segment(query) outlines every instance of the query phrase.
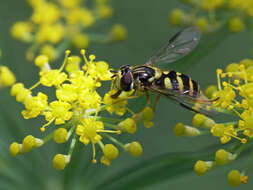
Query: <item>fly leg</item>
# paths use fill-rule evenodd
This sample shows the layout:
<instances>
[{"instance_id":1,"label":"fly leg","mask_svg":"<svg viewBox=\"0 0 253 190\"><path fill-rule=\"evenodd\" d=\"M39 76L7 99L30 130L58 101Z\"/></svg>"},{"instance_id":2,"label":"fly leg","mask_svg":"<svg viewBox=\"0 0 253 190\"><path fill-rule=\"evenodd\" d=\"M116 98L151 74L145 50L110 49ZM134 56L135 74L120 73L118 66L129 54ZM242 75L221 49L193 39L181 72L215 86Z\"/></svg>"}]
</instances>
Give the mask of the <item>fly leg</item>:
<instances>
[{"instance_id":1,"label":"fly leg","mask_svg":"<svg viewBox=\"0 0 253 190\"><path fill-rule=\"evenodd\" d=\"M156 98L155 102L153 106L153 112L155 112L157 106L161 95L159 93Z\"/></svg>"},{"instance_id":2,"label":"fly leg","mask_svg":"<svg viewBox=\"0 0 253 190\"><path fill-rule=\"evenodd\" d=\"M148 91L145 91L147 99L147 103L146 106L150 105L151 104L151 100L150 95Z\"/></svg>"}]
</instances>

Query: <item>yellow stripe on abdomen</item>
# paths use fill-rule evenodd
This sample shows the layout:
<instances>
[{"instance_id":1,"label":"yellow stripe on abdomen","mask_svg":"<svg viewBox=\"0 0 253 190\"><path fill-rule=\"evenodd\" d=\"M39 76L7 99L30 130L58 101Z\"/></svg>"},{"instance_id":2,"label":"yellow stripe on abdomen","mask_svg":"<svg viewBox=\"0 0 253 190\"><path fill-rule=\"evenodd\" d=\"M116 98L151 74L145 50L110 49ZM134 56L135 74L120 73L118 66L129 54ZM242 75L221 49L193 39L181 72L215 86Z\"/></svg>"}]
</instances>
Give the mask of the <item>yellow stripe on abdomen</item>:
<instances>
[{"instance_id":1,"label":"yellow stripe on abdomen","mask_svg":"<svg viewBox=\"0 0 253 190\"><path fill-rule=\"evenodd\" d=\"M180 92L183 92L184 88L184 85L181 77L178 75L177 78L179 89Z\"/></svg>"},{"instance_id":2,"label":"yellow stripe on abdomen","mask_svg":"<svg viewBox=\"0 0 253 190\"><path fill-rule=\"evenodd\" d=\"M167 78L167 76L164 80L165 87L168 89L172 89L172 84L170 78Z\"/></svg>"}]
</instances>

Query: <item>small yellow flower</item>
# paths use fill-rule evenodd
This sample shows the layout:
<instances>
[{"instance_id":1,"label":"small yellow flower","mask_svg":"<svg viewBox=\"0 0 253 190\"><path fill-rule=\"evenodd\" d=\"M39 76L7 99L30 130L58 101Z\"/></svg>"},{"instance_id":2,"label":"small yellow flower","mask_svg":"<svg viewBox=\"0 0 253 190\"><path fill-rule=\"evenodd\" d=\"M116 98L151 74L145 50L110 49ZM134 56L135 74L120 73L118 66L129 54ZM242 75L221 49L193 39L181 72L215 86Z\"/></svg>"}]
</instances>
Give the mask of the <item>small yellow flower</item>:
<instances>
[{"instance_id":1,"label":"small yellow flower","mask_svg":"<svg viewBox=\"0 0 253 190\"><path fill-rule=\"evenodd\" d=\"M46 95L43 93L39 92L37 96L33 97L28 97L24 103L26 108L26 110L22 111L22 114L26 120L27 119L36 117L40 114L42 114L47 107L48 105L47 99L48 99L47 95Z\"/></svg>"},{"instance_id":2,"label":"small yellow flower","mask_svg":"<svg viewBox=\"0 0 253 190\"><path fill-rule=\"evenodd\" d=\"M54 139L56 143L63 143L67 142L69 135L68 136L68 131L64 128L57 128L59 129L55 130L54 135Z\"/></svg>"},{"instance_id":3,"label":"small yellow flower","mask_svg":"<svg viewBox=\"0 0 253 190\"><path fill-rule=\"evenodd\" d=\"M99 62L91 63L88 65L87 73L89 73L93 78L98 79L103 81L107 80L111 80L111 76L112 76L111 72L110 72L108 63L107 63L103 61L97 61Z\"/></svg>"},{"instance_id":4,"label":"small yellow flower","mask_svg":"<svg viewBox=\"0 0 253 190\"><path fill-rule=\"evenodd\" d=\"M106 110L111 114L116 113L116 114L121 116L126 112L126 108L127 100L114 99L110 96L116 93L116 90L113 90L109 92L105 94L104 98L104 102L106 105Z\"/></svg>"},{"instance_id":5,"label":"small yellow flower","mask_svg":"<svg viewBox=\"0 0 253 190\"><path fill-rule=\"evenodd\" d=\"M110 6L106 5L103 5L98 7L98 11L97 11L99 16L104 19L109 17L112 16L113 12L113 10Z\"/></svg>"},{"instance_id":6,"label":"small yellow flower","mask_svg":"<svg viewBox=\"0 0 253 190\"><path fill-rule=\"evenodd\" d=\"M41 54L46 56L50 59L48 60L55 60L58 55L57 56L57 51L55 47L49 44L45 44L47 45L42 46L40 52Z\"/></svg>"},{"instance_id":7,"label":"small yellow flower","mask_svg":"<svg viewBox=\"0 0 253 190\"><path fill-rule=\"evenodd\" d=\"M104 128L103 123L99 121L97 121L91 118L87 118L82 121L82 125L78 125L76 129L76 134L80 136L79 140L86 145L88 145L91 140L94 144L98 142L103 138L101 136L97 134L97 130L103 130Z\"/></svg>"},{"instance_id":8,"label":"small yellow flower","mask_svg":"<svg viewBox=\"0 0 253 190\"><path fill-rule=\"evenodd\" d=\"M80 49L83 48L87 48L89 46L90 42L90 40L88 36L84 34L78 34L74 36L72 42L75 47Z\"/></svg>"},{"instance_id":9,"label":"small yellow flower","mask_svg":"<svg viewBox=\"0 0 253 190\"><path fill-rule=\"evenodd\" d=\"M136 123L134 120L135 119L130 118L128 118L124 120L117 125L119 126L121 130L125 130L129 133L131 134L135 133L137 128Z\"/></svg>"},{"instance_id":10,"label":"small yellow flower","mask_svg":"<svg viewBox=\"0 0 253 190\"><path fill-rule=\"evenodd\" d=\"M104 156L102 156L100 160L101 163L107 166L110 166L111 164L111 160Z\"/></svg>"},{"instance_id":11,"label":"small yellow flower","mask_svg":"<svg viewBox=\"0 0 253 190\"><path fill-rule=\"evenodd\" d=\"M67 79L67 75L65 73L61 72L58 70L51 70L47 72L42 75L40 79L41 84L48 87L55 85L53 86L57 86L64 82Z\"/></svg>"},{"instance_id":12,"label":"small yellow flower","mask_svg":"<svg viewBox=\"0 0 253 190\"><path fill-rule=\"evenodd\" d=\"M229 161L234 159L233 155L229 152L227 152L227 151L223 149L219 149L216 153L215 158L215 163L218 165L223 165L228 163Z\"/></svg>"},{"instance_id":13,"label":"small yellow flower","mask_svg":"<svg viewBox=\"0 0 253 190\"><path fill-rule=\"evenodd\" d=\"M47 2L42 2L44 3L40 3L38 7L37 5L34 10L34 12L31 19L32 19L32 21L38 24L40 23L42 24L53 23L58 20L61 16L60 10L59 9L55 4ZM48 14L45 14L46 13Z\"/></svg>"},{"instance_id":14,"label":"small yellow flower","mask_svg":"<svg viewBox=\"0 0 253 190\"><path fill-rule=\"evenodd\" d=\"M88 90L84 90L79 94L78 99L78 101L81 106L86 109L97 108L101 105L102 98L100 96L96 91Z\"/></svg>"},{"instance_id":15,"label":"small yellow flower","mask_svg":"<svg viewBox=\"0 0 253 190\"><path fill-rule=\"evenodd\" d=\"M241 180L242 176L241 173L237 170L231 170L228 175L228 183L232 186L239 186L241 184Z\"/></svg>"},{"instance_id":16,"label":"small yellow flower","mask_svg":"<svg viewBox=\"0 0 253 190\"><path fill-rule=\"evenodd\" d=\"M59 100L67 102L71 102L75 101L78 97L78 95L76 91L76 87L74 85L70 84L62 84L56 91L56 96Z\"/></svg>"},{"instance_id":17,"label":"small yellow flower","mask_svg":"<svg viewBox=\"0 0 253 190\"><path fill-rule=\"evenodd\" d=\"M238 33L242 31L243 29L244 31L244 27L245 27L243 22L241 18L239 17L234 17L230 18L228 25L229 30L234 33Z\"/></svg>"},{"instance_id":18,"label":"small yellow flower","mask_svg":"<svg viewBox=\"0 0 253 190\"><path fill-rule=\"evenodd\" d=\"M18 142L13 142L10 146L9 150L11 155L14 157L21 152L22 147L23 146L17 143Z\"/></svg>"},{"instance_id":19,"label":"small yellow flower","mask_svg":"<svg viewBox=\"0 0 253 190\"><path fill-rule=\"evenodd\" d=\"M11 72L13 71L10 71L8 67L4 66L0 66L0 89L1 87L12 86L15 82L16 80L15 75Z\"/></svg>"},{"instance_id":20,"label":"small yellow flower","mask_svg":"<svg viewBox=\"0 0 253 190\"><path fill-rule=\"evenodd\" d=\"M226 126L223 124L218 124L214 125L211 129L211 133L215 136L219 137L222 144L223 142L223 144L229 142L231 139L231 137L237 137L237 132L235 130L233 125Z\"/></svg>"},{"instance_id":21,"label":"small yellow flower","mask_svg":"<svg viewBox=\"0 0 253 190\"><path fill-rule=\"evenodd\" d=\"M113 25L110 32L111 40L114 41L121 41L126 39L128 34L127 35L127 31L126 28L122 25L118 24L114 24L116 25Z\"/></svg>"},{"instance_id":22,"label":"small yellow flower","mask_svg":"<svg viewBox=\"0 0 253 190\"><path fill-rule=\"evenodd\" d=\"M220 90L213 93L213 99L218 99L213 102L214 106L220 107L223 108L227 108L235 98L236 96L236 94L232 88L228 86L227 86L223 88L225 89L224 90Z\"/></svg>"},{"instance_id":23,"label":"small yellow flower","mask_svg":"<svg viewBox=\"0 0 253 190\"><path fill-rule=\"evenodd\" d=\"M37 43L41 43L48 42L55 44L59 42L63 37L64 33L64 28L60 23L58 24L50 25L46 24L41 26L40 27L39 31L36 34L35 39Z\"/></svg>"},{"instance_id":24,"label":"small yellow flower","mask_svg":"<svg viewBox=\"0 0 253 190\"><path fill-rule=\"evenodd\" d=\"M170 13L169 17L169 21L172 25L176 26L181 25L184 17L184 12L180 9L175 9Z\"/></svg>"},{"instance_id":25,"label":"small yellow flower","mask_svg":"<svg viewBox=\"0 0 253 190\"><path fill-rule=\"evenodd\" d=\"M193 116L193 122L192 120L193 126L198 127L203 126L201 127L210 128L214 125L215 125L215 121L212 119L202 114L195 114L194 118Z\"/></svg>"},{"instance_id":26,"label":"small yellow flower","mask_svg":"<svg viewBox=\"0 0 253 190\"><path fill-rule=\"evenodd\" d=\"M112 144L106 144L103 149L103 151L104 155L107 159L112 160L117 158L119 153L117 148Z\"/></svg>"},{"instance_id":27,"label":"small yellow flower","mask_svg":"<svg viewBox=\"0 0 253 190\"><path fill-rule=\"evenodd\" d=\"M200 160L196 162L194 166L194 170L196 174L200 176L206 173L206 172L214 167L214 162L210 161L204 161Z\"/></svg>"},{"instance_id":28,"label":"small yellow flower","mask_svg":"<svg viewBox=\"0 0 253 190\"><path fill-rule=\"evenodd\" d=\"M41 147L39 146L43 145L43 141L40 139L36 138L31 135L26 136L23 140L22 147L22 151L27 152L31 151L34 148Z\"/></svg>"},{"instance_id":29,"label":"small yellow flower","mask_svg":"<svg viewBox=\"0 0 253 190\"><path fill-rule=\"evenodd\" d=\"M22 102L22 103L26 101L27 99L31 97L31 91L28 89L24 88L20 88L20 92L19 90L18 93L16 95L16 101L18 102ZM15 90L12 91L18 90L14 88ZM16 87L18 87L17 85Z\"/></svg>"},{"instance_id":30,"label":"small yellow flower","mask_svg":"<svg viewBox=\"0 0 253 190\"><path fill-rule=\"evenodd\" d=\"M68 59L67 66L66 64L65 70L69 73L76 72L74 71L79 71L80 69L81 58L78 56L70 56Z\"/></svg>"},{"instance_id":31,"label":"small yellow flower","mask_svg":"<svg viewBox=\"0 0 253 190\"><path fill-rule=\"evenodd\" d=\"M49 110L47 111L45 111L45 119L48 121L55 120L55 124L57 125L65 123L65 121L66 121L70 120L73 114L73 112L69 110L73 107L69 104L70 103L59 101L54 101L49 104Z\"/></svg>"},{"instance_id":32,"label":"small yellow flower","mask_svg":"<svg viewBox=\"0 0 253 190\"><path fill-rule=\"evenodd\" d=\"M197 136L201 134L200 130L197 129L193 127L187 126L186 127L183 123L179 123L175 125L174 128L174 132L176 136Z\"/></svg>"},{"instance_id":33,"label":"small yellow flower","mask_svg":"<svg viewBox=\"0 0 253 190\"><path fill-rule=\"evenodd\" d=\"M75 24L80 24L84 26L84 27L88 27L93 25L95 21L95 19L91 11L85 8L81 8L77 7L70 10L67 18L66 19L68 23L72 25Z\"/></svg>"},{"instance_id":34,"label":"small yellow flower","mask_svg":"<svg viewBox=\"0 0 253 190\"><path fill-rule=\"evenodd\" d=\"M201 17L197 19L195 23L195 25L199 27L200 29L201 27L201 29L204 34L208 32L209 23L207 19L208 18L202 17Z\"/></svg>"},{"instance_id":35,"label":"small yellow flower","mask_svg":"<svg viewBox=\"0 0 253 190\"><path fill-rule=\"evenodd\" d=\"M76 71L78 72L74 72L70 74L70 78L69 81L75 86L77 91L81 91L85 89L91 89L91 90L95 88L100 86L101 84L92 77L90 76L84 75L84 72L82 71Z\"/></svg>"},{"instance_id":36,"label":"small yellow flower","mask_svg":"<svg viewBox=\"0 0 253 190\"><path fill-rule=\"evenodd\" d=\"M137 157L136 158L141 156L143 151L143 149L140 143L135 141L133 142L132 142L128 144L125 145L126 149L126 151L130 153L133 157Z\"/></svg>"},{"instance_id":37,"label":"small yellow flower","mask_svg":"<svg viewBox=\"0 0 253 190\"><path fill-rule=\"evenodd\" d=\"M35 61L35 65L39 67L43 67L44 65L49 63L49 60L47 56L45 55L40 55L36 57Z\"/></svg>"},{"instance_id":38,"label":"small yellow flower","mask_svg":"<svg viewBox=\"0 0 253 190\"><path fill-rule=\"evenodd\" d=\"M22 40L26 42L28 42L32 40L32 36L31 31L32 33L32 27L31 23L27 22L19 21L21 22L17 22L12 26L11 30L11 34L14 38Z\"/></svg>"},{"instance_id":39,"label":"small yellow flower","mask_svg":"<svg viewBox=\"0 0 253 190\"><path fill-rule=\"evenodd\" d=\"M24 89L24 85L21 83L17 83L13 85L11 89L11 96L16 96L19 92L20 91Z\"/></svg>"},{"instance_id":40,"label":"small yellow flower","mask_svg":"<svg viewBox=\"0 0 253 190\"><path fill-rule=\"evenodd\" d=\"M211 85L207 87L205 91L205 95L209 98L212 98L213 94L217 91L217 89L216 85Z\"/></svg>"},{"instance_id":41,"label":"small yellow flower","mask_svg":"<svg viewBox=\"0 0 253 190\"><path fill-rule=\"evenodd\" d=\"M70 156L61 154L57 154L57 156L56 154L53 160L53 164L54 168L56 168L58 170L63 170L70 161Z\"/></svg>"}]
</instances>

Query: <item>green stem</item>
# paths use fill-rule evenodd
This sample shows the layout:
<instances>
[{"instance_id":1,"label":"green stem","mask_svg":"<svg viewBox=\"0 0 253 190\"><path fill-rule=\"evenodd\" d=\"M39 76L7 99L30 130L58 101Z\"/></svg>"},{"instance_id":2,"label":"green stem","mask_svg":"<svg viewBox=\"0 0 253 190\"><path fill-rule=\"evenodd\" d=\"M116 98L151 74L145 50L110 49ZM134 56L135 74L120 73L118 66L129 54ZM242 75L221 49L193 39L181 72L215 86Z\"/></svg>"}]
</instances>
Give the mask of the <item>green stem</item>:
<instances>
[{"instance_id":1,"label":"green stem","mask_svg":"<svg viewBox=\"0 0 253 190\"><path fill-rule=\"evenodd\" d=\"M120 122L123 120L116 118L112 118L100 116L95 117L97 118L97 120L105 122Z\"/></svg>"},{"instance_id":2,"label":"green stem","mask_svg":"<svg viewBox=\"0 0 253 190\"><path fill-rule=\"evenodd\" d=\"M103 134L103 136L104 136L114 143L118 145L123 149L125 150L125 145L123 144L113 137L107 134Z\"/></svg>"},{"instance_id":3,"label":"green stem","mask_svg":"<svg viewBox=\"0 0 253 190\"><path fill-rule=\"evenodd\" d=\"M45 137L43 139L44 144L45 143L52 139L54 135L54 131L50 133Z\"/></svg>"},{"instance_id":4,"label":"green stem","mask_svg":"<svg viewBox=\"0 0 253 190\"><path fill-rule=\"evenodd\" d=\"M119 130L118 126L113 124L108 123L104 123L104 127L105 126L112 129Z\"/></svg>"},{"instance_id":5,"label":"green stem","mask_svg":"<svg viewBox=\"0 0 253 190\"><path fill-rule=\"evenodd\" d=\"M71 157L76 144L77 138L77 136L76 133L72 139L70 146L70 148L68 154L70 157Z\"/></svg>"},{"instance_id":6,"label":"green stem","mask_svg":"<svg viewBox=\"0 0 253 190\"><path fill-rule=\"evenodd\" d=\"M102 151L104 149L104 145L102 141L99 141L98 143Z\"/></svg>"}]
</instances>

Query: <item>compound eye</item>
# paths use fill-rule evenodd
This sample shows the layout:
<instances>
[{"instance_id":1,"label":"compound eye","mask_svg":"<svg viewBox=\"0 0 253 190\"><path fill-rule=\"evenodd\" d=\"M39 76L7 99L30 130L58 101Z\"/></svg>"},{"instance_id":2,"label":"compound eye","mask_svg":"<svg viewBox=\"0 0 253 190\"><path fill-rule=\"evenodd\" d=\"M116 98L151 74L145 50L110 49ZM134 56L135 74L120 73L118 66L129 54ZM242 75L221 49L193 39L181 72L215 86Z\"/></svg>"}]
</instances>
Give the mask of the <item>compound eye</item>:
<instances>
[{"instance_id":1,"label":"compound eye","mask_svg":"<svg viewBox=\"0 0 253 190\"><path fill-rule=\"evenodd\" d=\"M125 91L130 91L131 89L132 80L132 76L130 72L128 72L124 74L121 79L121 88Z\"/></svg>"}]
</instances>

